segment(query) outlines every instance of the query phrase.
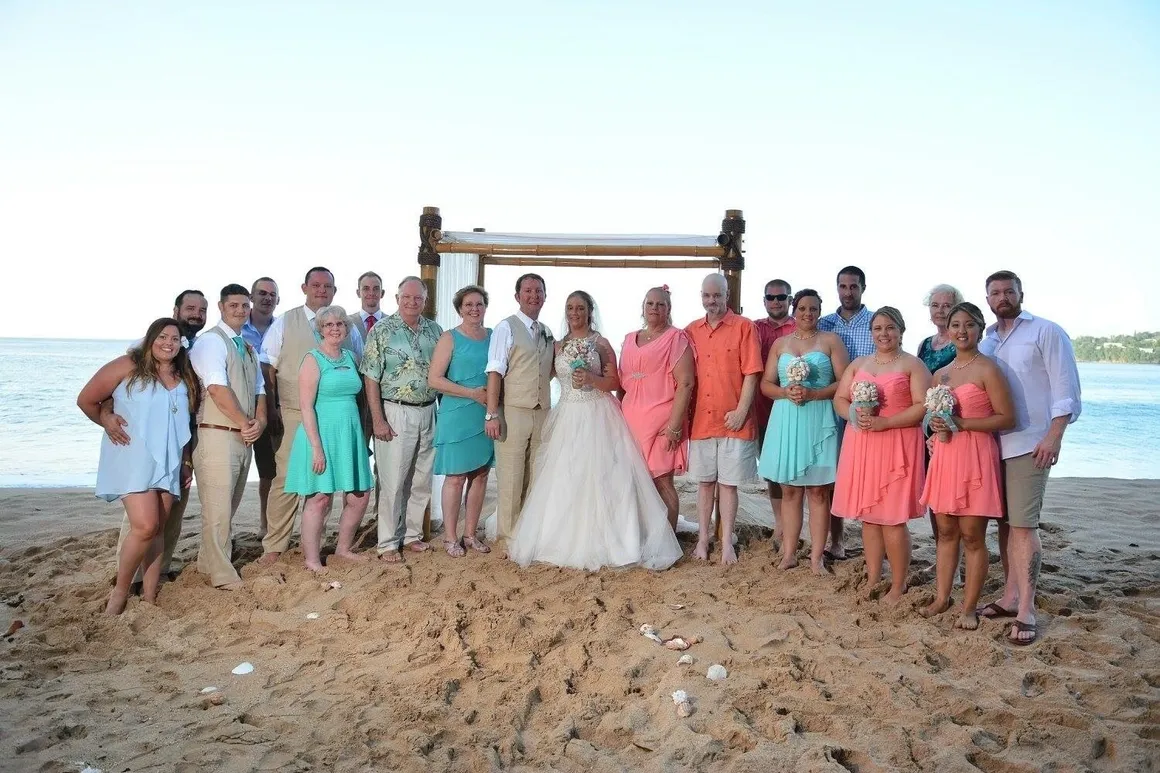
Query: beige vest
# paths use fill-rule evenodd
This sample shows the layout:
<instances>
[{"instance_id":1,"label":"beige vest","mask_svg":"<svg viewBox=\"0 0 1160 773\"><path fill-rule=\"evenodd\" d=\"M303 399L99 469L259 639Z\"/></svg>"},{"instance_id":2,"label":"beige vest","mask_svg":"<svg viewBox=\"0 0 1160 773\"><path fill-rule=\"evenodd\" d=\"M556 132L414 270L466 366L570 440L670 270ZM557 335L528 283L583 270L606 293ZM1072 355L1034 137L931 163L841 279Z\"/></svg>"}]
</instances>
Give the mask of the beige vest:
<instances>
[{"instance_id":1,"label":"beige vest","mask_svg":"<svg viewBox=\"0 0 1160 773\"><path fill-rule=\"evenodd\" d=\"M237 398L239 404L247 418L253 418L255 414L258 361L256 354L248 347L244 357L239 354L232 338L219 327L215 326L208 334L216 334L224 341L226 349L227 374L228 386ZM198 413L198 422L242 429L221 411L210 397L207 389L203 389L202 398Z\"/></svg>"},{"instance_id":2,"label":"beige vest","mask_svg":"<svg viewBox=\"0 0 1160 773\"><path fill-rule=\"evenodd\" d=\"M522 319L514 315L506 319L512 332L513 344L509 354L507 371L503 381L503 402L505 406L530 409L550 407L550 377L554 354L553 342L541 336L534 342Z\"/></svg>"},{"instance_id":3,"label":"beige vest","mask_svg":"<svg viewBox=\"0 0 1160 773\"><path fill-rule=\"evenodd\" d=\"M302 361L307 354L318 345L313 321L307 319L304 305L287 311L283 319L282 343L278 358L279 364L276 371L279 407L300 410L298 387L298 377ZM344 349L354 350L349 332L342 345Z\"/></svg>"}]
</instances>

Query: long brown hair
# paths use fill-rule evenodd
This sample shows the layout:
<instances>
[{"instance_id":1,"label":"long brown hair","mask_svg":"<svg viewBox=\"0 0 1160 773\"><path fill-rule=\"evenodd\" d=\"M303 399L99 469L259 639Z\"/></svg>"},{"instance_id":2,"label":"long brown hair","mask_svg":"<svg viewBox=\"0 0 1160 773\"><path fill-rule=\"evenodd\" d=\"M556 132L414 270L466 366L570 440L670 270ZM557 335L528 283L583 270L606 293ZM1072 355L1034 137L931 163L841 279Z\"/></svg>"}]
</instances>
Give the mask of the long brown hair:
<instances>
[{"instance_id":1,"label":"long brown hair","mask_svg":"<svg viewBox=\"0 0 1160 773\"><path fill-rule=\"evenodd\" d=\"M131 347L127 353L134 365L134 369L127 380L126 389L131 390L135 383L160 382L159 363L152 353L153 344L166 327L174 326L182 336L182 326L175 318L159 318L151 323L140 346ZM201 396L201 383L192 366L186 348L182 344L173 360L174 370L187 387L191 414L196 414Z\"/></svg>"}]
</instances>

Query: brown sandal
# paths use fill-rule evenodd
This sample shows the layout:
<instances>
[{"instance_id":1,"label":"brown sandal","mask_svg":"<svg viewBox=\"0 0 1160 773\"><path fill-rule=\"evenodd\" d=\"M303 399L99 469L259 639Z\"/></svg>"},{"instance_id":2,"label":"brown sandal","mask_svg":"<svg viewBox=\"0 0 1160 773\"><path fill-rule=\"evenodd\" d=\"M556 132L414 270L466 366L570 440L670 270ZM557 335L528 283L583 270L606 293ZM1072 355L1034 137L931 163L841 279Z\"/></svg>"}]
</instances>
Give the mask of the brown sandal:
<instances>
[{"instance_id":1,"label":"brown sandal","mask_svg":"<svg viewBox=\"0 0 1160 773\"><path fill-rule=\"evenodd\" d=\"M444 540L444 546L448 555L454 558L463 557L465 554L465 550L459 541L454 541Z\"/></svg>"}]
</instances>

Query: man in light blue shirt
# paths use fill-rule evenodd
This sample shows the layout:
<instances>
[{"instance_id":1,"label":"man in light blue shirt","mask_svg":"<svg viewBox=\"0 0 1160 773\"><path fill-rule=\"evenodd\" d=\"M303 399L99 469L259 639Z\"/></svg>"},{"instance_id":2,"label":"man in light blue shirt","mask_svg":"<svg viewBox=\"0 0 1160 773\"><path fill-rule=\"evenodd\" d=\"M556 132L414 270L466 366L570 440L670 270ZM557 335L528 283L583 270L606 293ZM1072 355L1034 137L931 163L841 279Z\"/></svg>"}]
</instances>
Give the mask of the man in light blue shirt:
<instances>
[{"instance_id":1,"label":"man in light blue shirt","mask_svg":"<svg viewBox=\"0 0 1160 773\"><path fill-rule=\"evenodd\" d=\"M870 325L873 314L862 302L862 296L866 286L865 274L858 266L849 265L839 271L836 280L840 304L837 311L821 318L818 323L817 330L836 333L846 346L851 363L858 357L874 355L875 350ZM833 560L844 560L846 556L843 540L844 518L831 518L830 546L826 552ZM839 416L839 449L846 421Z\"/></svg>"},{"instance_id":2,"label":"man in light blue shirt","mask_svg":"<svg viewBox=\"0 0 1160 773\"><path fill-rule=\"evenodd\" d=\"M246 343L260 353L266 333L273 324L275 310L280 300L278 286L271 277L263 276L253 282L251 289L252 307L248 318L241 330L241 334ZM279 424L268 425L260 438L253 445L253 458L259 474L260 523L260 537L264 537L269 495L276 473L274 448L280 437ZM277 407L272 400L265 398L267 407L267 416L277 415Z\"/></svg>"},{"instance_id":3,"label":"man in light blue shirt","mask_svg":"<svg viewBox=\"0 0 1160 773\"><path fill-rule=\"evenodd\" d=\"M1038 533L1039 518L1050 468L1058 461L1065 428L1078 419L1082 408L1078 369L1071 340L1061 326L1022 310L1023 293L1020 278L1011 271L998 271L986 279L987 302L998 321L987 330L978 350L995 360L1008 381L1016 414L1016 426L999 434L1007 515L999 528L1000 549L1006 580L1003 597L978 611L982 617L1015 617L1006 639L1017 645L1031 644L1037 636L1034 600L1042 559L1042 548Z\"/></svg>"}]
</instances>

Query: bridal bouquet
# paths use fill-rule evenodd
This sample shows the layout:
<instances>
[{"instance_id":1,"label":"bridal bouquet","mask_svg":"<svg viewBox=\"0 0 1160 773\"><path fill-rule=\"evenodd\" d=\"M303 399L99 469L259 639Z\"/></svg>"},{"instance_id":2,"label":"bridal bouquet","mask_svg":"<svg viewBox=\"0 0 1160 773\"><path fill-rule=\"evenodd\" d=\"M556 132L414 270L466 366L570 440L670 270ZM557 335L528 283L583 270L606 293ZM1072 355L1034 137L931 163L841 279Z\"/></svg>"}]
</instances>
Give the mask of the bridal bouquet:
<instances>
[{"instance_id":1,"label":"bridal bouquet","mask_svg":"<svg viewBox=\"0 0 1160 773\"><path fill-rule=\"evenodd\" d=\"M586 338L573 338L565 341L561 348L561 352L568 360L573 371L589 367L589 357L595 349L593 342ZM584 387L586 391L592 387Z\"/></svg>"},{"instance_id":2,"label":"bridal bouquet","mask_svg":"<svg viewBox=\"0 0 1160 773\"><path fill-rule=\"evenodd\" d=\"M953 413L956 402L952 390L944 385L937 385L927 390L924 404L926 411L922 425L924 432L929 432L930 422L935 418L941 418L949 428L951 432L957 432L958 428L953 420Z\"/></svg>"},{"instance_id":3,"label":"bridal bouquet","mask_svg":"<svg viewBox=\"0 0 1160 773\"><path fill-rule=\"evenodd\" d=\"M855 381L851 389L851 409L849 418L850 422L857 426L856 410L860 409L867 412L871 412L879 406L877 386L873 381Z\"/></svg>"},{"instance_id":4,"label":"bridal bouquet","mask_svg":"<svg viewBox=\"0 0 1160 773\"><path fill-rule=\"evenodd\" d=\"M799 386L807 380L810 374L810 365L805 359L799 356L793 359L787 367L787 377L789 382L789 386Z\"/></svg>"}]
</instances>

